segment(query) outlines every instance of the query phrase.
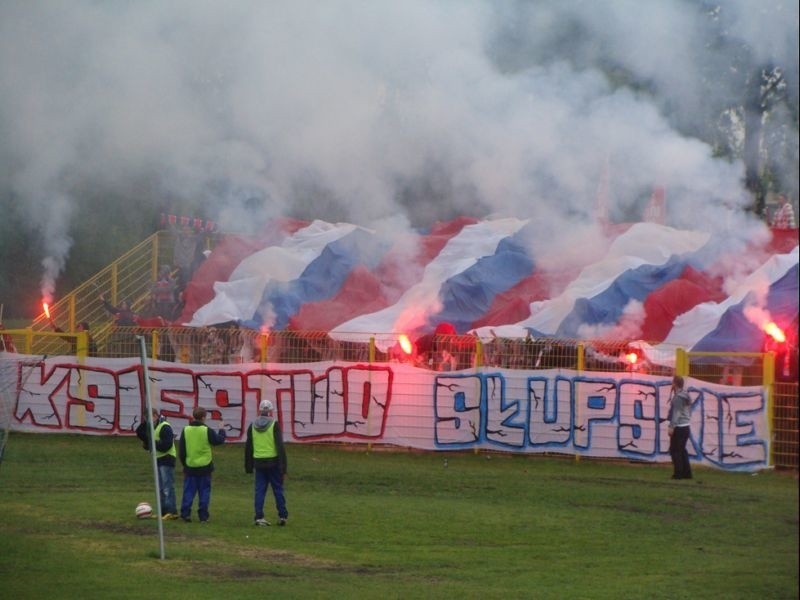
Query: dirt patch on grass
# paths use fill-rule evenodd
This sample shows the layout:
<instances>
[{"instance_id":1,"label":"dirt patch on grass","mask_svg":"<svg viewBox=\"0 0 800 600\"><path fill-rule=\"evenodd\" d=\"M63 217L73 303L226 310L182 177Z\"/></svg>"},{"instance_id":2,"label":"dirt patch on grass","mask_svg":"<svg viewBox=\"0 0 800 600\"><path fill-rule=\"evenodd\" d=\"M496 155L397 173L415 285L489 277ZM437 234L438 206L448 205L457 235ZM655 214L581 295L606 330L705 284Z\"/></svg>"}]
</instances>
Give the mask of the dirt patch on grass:
<instances>
[{"instance_id":1,"label":"dirt patch on grass","mask_svg":"<svg viewBox=\"0 0 800 600\"><path fill-rule=\"evenodd\" d=\"M142 527L141 524L131 524L119 522L85 522L80 525L83 528L92 529L117 534L126 534L144 536L152 536L154 532L152 529Z\"/></svg>"},{"instance_id":2,"label":"dirt patch on grass","mask_svg":"<svg viewBox=\"0 0 800 600\"><path fill-rule=\"evenodd\" d=\"M318 558L310 555L283 549L266 547L249 542L241 544L217 538L200 538L173 530L166 530L165 535L167 542L166 560L148 566L172 577L176 576L188 579L196 577L198 573L216 580L247 580L265 578L286 578L301 577L311 571L335 572L369 576L389 574L390 570ZM149 527L146 522L129 522L81 522L81 528L117 535L128 535L152 538L156 533L155 526ZM189 557L189 554L214 554L220 559Z\"/></svg>"}]
</instances>

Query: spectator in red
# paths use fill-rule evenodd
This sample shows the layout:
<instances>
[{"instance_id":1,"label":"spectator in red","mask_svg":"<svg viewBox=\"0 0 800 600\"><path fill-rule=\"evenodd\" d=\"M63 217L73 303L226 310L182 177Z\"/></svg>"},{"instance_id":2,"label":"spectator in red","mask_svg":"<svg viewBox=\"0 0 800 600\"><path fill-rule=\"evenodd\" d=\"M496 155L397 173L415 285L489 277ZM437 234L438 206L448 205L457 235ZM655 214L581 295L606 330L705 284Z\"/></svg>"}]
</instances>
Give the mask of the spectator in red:
<instances>
[{"instance_id":1,"label":"spectator in red","mask_svg":"<svg viewBox=\"0 0 800 600\"><path fill-rule=\"evenodd\" d=\"M10 335L6 334L2 334L0 337L0 350L7 352L13 353L17 353L13 340ZM4 325L0 321L0 330L5 330Z\"/></svg>"},{"instance_id":2,"label":"spectator in red","mask_svg":"<svg viewBox=\"0 0 800 600\"><path fill-rule=\"evenodd\" d=\"M151 299L154 315L161 317L170 322L174 317L176 302L177 283L171 274L170 266L166 265L162 265L159 272L159 276L156 282L151 286Z\"/></svg>"},{"instance_id":3,"label":"spectator in red","mask_svg":"<svg viewBox=\"0 0 800 600\"><path fill-rule=\"evenodd\" d=\"M779 229L793 229L797 228L793 206L789 200L785 195L782 194L778 196L779 207L773 217L772 227Z\"/></svg>"}]
</instances>

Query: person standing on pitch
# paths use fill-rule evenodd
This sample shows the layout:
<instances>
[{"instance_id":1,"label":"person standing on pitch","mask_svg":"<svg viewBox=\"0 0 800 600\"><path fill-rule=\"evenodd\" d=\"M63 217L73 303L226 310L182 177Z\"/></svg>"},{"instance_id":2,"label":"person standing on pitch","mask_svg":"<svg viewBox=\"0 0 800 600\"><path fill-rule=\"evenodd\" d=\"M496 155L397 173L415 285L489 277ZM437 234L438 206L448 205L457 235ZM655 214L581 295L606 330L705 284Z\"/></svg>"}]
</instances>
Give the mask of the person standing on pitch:
<instances>
[{"instance_id":1,"label":"person standing on pitch","mask_svg":"<svg viewBox=\"0 0 800 600\"><path fill-rule=\"evenodd\" d=\"M219 428L215 431L205 424L207 412L204 407L196 407L193 411L193 419L183 430L178 447L179 457L183 465L184 481L180 515L183 521L191 523L191 511L195 495L198 495L198 517L201 523L207 522L209 518L209 507L211 495L211 479L214 468L212 450L212 446L224 444L226 437L226 433L224 429L224 423L220 421Z\"/></svg>"},{"instance_id":2,"label":"person standing on pitch","mask_svg":"<svg viewBox=\"0 0 800 600\"><path fill-rule=\"evenodd\" d=\"M157 409L153 408L152 414L161 505L161 520L172 520L178 518L174 481L174 474L177 453L174 441L174 432L167 420ZM149 436L150 426L146 412L142 416L142 423L136 428L136 435L142 442L145 450L150 451L150 441Z\"/></svg>"},{"instance_id":3,"label":"person standing on pitch","mask_svg":"<svg viewBox=\"0 0 800 600\"><path fill-rule=\"evenodd\" d=\"M287 523L288 513L283 488L283 481L287 471L287 459L280 424L273 417L273 404L268 400L262 400L259 405L259 416L247 429L245 449L245 471L249 474L255 472L254 501L254 524L258 526L269 526L270 524L264 517L264 504L268 486L271 485L276 504L279 525L283 527Z\"/></svg>"},{"instance_id":4,"label":"person standing on pitch","mask_svg":"<svg viewBox=\"0 0 800 600\"><path fill-rule=\"evenodd\" d=\"M691 406L692 402L688 394L684 389L684 379L680 376L675 376L672 383L668 431L670 438L670 451L673 467L672 479L692 479L692 474L689 457L686 446L690 436Z\"/></svg>"}]
</instances>

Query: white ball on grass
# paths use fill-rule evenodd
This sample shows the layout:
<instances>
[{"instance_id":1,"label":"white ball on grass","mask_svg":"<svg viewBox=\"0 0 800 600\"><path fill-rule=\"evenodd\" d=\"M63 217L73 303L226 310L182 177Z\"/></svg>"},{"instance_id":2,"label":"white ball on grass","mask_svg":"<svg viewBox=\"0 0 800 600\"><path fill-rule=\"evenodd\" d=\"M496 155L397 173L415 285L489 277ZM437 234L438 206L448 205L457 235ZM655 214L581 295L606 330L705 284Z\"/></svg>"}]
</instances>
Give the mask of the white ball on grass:
<instances>
[{"instance_id":1,"label":"white ball on grass","mask_svg":"<svg viewBox=\"0 0 800 600\"><path fill-rule=\"evenodd\" d=\"M146 502L140 502L136 507L135 514L137 518L142 519L150 518L152 514L152 508L150 504Z\"/></svg>"}]
</instances>

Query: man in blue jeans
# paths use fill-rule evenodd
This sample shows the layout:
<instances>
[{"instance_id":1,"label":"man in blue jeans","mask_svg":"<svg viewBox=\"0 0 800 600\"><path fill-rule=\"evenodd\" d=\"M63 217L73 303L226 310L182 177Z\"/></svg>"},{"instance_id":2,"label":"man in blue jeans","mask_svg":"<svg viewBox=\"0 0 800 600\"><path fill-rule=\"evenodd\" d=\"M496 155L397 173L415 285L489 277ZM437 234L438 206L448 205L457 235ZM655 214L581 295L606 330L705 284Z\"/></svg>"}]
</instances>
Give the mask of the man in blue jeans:
<instances>
[{"instance_id":1,"label":"man in blue jeans","mask_svg":"<svg viewBox=\"0 0 800 600\"><path fill-rule=\"evenodd\" d=\"M245 471L249 474L255 472L254 503L254 524L258 526L269 526L270 524L264 517L264 505L267 489L271 485L276 504L279 525L284 526L289 518L283 488L283 482L287 469L287 459L280 424L273 416L273 404L268 400L262 400L259 406L259 416L247 429L245 449Z\"/></svg>"},{"instance_id":2,"label":"man in blue jeans","mask_svg":"<svg viewBox=\"0 0 800 600\"><path fill-rule=\"evenodd\" d=\"M165 416L159 414L159 410L152 408L152 418L154 434L161 505L161 520L170 520L178 518L174 485L174 474L177 453L174 441L174 433L172 428ZM136 435L142 442L145 450L150 451L150 426L146 412L142 416L142 423L136 428Z\"/></svg>"},{"instance_id":3,"label":"man in blue jeans","mask_svg":"<svg viewBox=\"0 0 800 600\"><path fill-rule=\"evenodd\" d=\"M179 443L178 449L180 460L184 467L184 483L180 515L184 522L191 522L191 511L195 495L198 495L198 517L201 523L208 522L211 494L211 479L214 468L212 446L223 444L227 438L222 421L216 431L205 424L207 412L204 407L196 407L193 411L193 420L183 430Z\"/></svg>"},{"instance_id":4,"label":"man in blue jeans","mask_svg":"<svg viewBox=\"0 0 800 600\"><path fill-rule=\"evenodd\" d=\"M673 380L669 418L668 432L670 437L670 453L674 471L671 479L692 479L692 472L688 453L686 447L690 436L691 406L692 402L688 394L684 389L684 378L676 375Z\"/></svg>"}]
</instances>

